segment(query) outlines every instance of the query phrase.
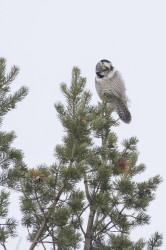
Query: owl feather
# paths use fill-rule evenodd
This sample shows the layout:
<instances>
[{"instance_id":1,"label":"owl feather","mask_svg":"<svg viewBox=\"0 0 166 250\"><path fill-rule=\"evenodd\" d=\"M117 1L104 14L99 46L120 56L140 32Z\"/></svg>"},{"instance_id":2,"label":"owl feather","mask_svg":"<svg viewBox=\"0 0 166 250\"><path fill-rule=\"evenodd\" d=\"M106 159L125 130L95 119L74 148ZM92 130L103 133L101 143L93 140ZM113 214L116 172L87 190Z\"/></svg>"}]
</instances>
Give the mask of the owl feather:
<instances>
[{"instance_id":1,"label":"owl feather","mask_svg":"<svg viewBox=\"0 0 166 250\"><path fill-rule=\"evenodd\" d=\"M131 121L131 116L130 112L128 108L128 104L129 100L126 94L126 90L124 82L119 71L115 69L109 61L104 59L99 62L96 66L96 76L95 83L97 92L100 98L103 99L106 95L106 100L114 105L117 112L120 118L123 122L128 123Z\"/></svg>"}]
</instances>

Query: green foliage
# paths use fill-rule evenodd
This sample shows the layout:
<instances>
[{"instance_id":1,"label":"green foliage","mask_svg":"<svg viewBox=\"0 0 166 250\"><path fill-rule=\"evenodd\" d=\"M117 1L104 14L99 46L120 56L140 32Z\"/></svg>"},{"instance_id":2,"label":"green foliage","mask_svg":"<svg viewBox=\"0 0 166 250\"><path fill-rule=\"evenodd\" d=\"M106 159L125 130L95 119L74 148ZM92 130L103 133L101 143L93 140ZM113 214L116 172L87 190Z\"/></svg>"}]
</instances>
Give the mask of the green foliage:
<instances>
[{"instance_id":1,"label":"green foliage","mask_svg":"<svg viewBox=\"0 0 166 250\"><path fill-rule=\"evenodd\" d=\"M4 58L0 58L0 101L1 105L0 112L0 120L2 123L2 119L5 114L12 109L14 109L15 108L17 103L19 102L27 95L28 91L26 87L22 87L17 91L13 94L9 94L10 92L11 87L10 86L13 82L17 76L19 72L19 68L17 66L13 66L10 71L9 74L5 75L6 67L6 61Z\"/></svg>"},{"instance_id":2,"label":"green foliage","mask_svg":"<svg viewBox=\"0 0 166 250\"><path fill-rule=\"evenodd\" d=\"M59 118L67 134L63 139L65 145L57 145L55 150L55 154L59 160L63 161L64 163L69 162L73 162L75 161L80 162L86 156L88 147L91 143L91 139L89 136L90 132L88 119L89 121L89 109L88 105L91 97L90 93L86 91L82 92L85 85L85 78L80 77L80 70L76 68L73 69L71 88L67 88L66 84L62 82L61 87L62 93L65 95L67 104L68 104L66 108L61 103L54 105L58 113Z\"/></svg>"},{"instance_id":3,"label":"green foliage","mask_svg":"<svg viewBox=\"0 0 166 250\"><path fill-rule=\"evenodd\" d=\"M10 237L14 238L17 234L16 233L16 229L17 223L15 219L13 218L6 218L7 214L8 216L9 197L10 193L6 191L4 189L0 191L0 219L1 217L0 226L0 244L5 244L6 240Z\"/></svg>"},{"instance_id":4,"label":"green foliage","mask_svg":"<svg viewBox=\"0 0 166 250\"><path fill-rule=\"evenodd\" d=\"M63 139L63 145L57 145L55 149L55 154L57 158L58 162L49 167L44 165L40 166L35 169L29 169L21 179L21 186L23 195L20 199L21 210L23 214L22 224L29 229L29 240L33 242L37 233L40 229L42 223L45 225L41 231L41 233L37 240L41 242L46 237L51 237L53 244L57 245L59 249L72 249L78 246L80 240L79 225L81 225L81 221L78 215L84 205L83 196L83 192L81 191L75 190L77 183L82 180L83 176L87 168L85 159L91 144L89 118L89 109L90 93L84 90L86 80L80 76L80 70L74 67L72 77L72 82L69 89L63 82L61 85L61 89L66 98L67 105L66 107L60 103L56 104L55 107L58 113L58 116L64 127L66 134Z\"/></svg>"},{"instance_id":5,"label":"green foliage","mask_svg":"<svg viewBox=\"0 0 166 250\"><path fill-rule=\"evenodd\" d=\"M138 156L137 147L138 139L135 137L123 140L122 144L123 148L119 151L117 136L113 130L113 128L119 125L112 115L114 108L104 100L96 106L89 106L90 93L82 91L85 84L85 78L80 78L80 69L74 68L72 74L72 82L69 89L63 82L61 89L66 98L67 106L65 107L62 103L55 106L62 124L65 129L66 135L63 140L63 145L57 145L55 154L62 163L67 164L64 169L63 176L72 180L75 184L83 178L85 186L85 194L77 198L69 204L78 219L80 229L85 237L85 242L89 240L91 248L102 249L122 249L121 247L124 243L124 249L142 249L147 245L145 241L141 239L134 243L128 237L131 230L135 227L141 225L149 224L150 217L146 212L150 202L155 198L155 191L161 181L161 176L156 176L146 181L135 182L133 178L135 175L140 174L145 171L145 165L138 163ZM83 226L84 215L88 212L88 208L90 215L86 231L84 231ZM82 168L76 167L76 163L82 163ZM105 239L109 241L112 246L107 246ZM88 103L84 102L85 96L87 96ZM115 237L115 232L122 234ZM94 138L98 140L96 145ZM75 190L73 194L78 194ZM83 82L82 89L80 87ZM83 107L81 105L84 101Z\"/></svg>"},{"instance_id":6,"label":"green foliage","mask_svg":"<svg viewBox=\"0 0 166 250\"><path fill-rule=\"evenodd\" d=\"M9 199L8 200L9 196L9 192L5 192L4 190L1 190L0 195L0 217L5 217L7 215L8 211Z\"/></svg>"},{"instance_id":7,"label":"green foliage","mask_svg":"<svg viewBox=\"0 0 166 250\"><path fill-rule=\"evenodd\" d=\"M80 243L84 242L85 250L98 250L102 249L113 250L141 250L154 249L162 244L162 238L160 234L156 234L148 241L141 239L134 243L129 237L130 233L135 227L149 224L150 217L147 213L147 209L150 203L155 197L155 192L162 179L158 175L147 180L141 180L136 182L134 177L145 171L145 165L139 163L137 147L138 139L135 137L123 140L121 150L119 147L118 137L114 131L119 124L114 118L112 114L114 110L113 106L104 100L96 106L91 106L90 102L91 98L91 94L85 90L86 79L82 77L79 69L74 67L72 73L71 85L68 87L64 82L60 86L61 90L66 100L66 104L59 103L55 104L55 108L58 114L59 119L65 131L65 135L62 140L62 144L56 146L54 154L56 158L56 162L52 166L41 165L34 168L27 169L22 162L22 155L19 151L11 149L10 145L14 138L14 134L7 135L2 133L4 140L2 157L10 156L10 162L6 161L3 168L9 176L10 184L5 178L4 174L2 179L8 186L21 191L20 204L22 215L22 225L28 229L28 239L31 243L30 250L34 249L38 245L42 244L43 248L47 249L47 244L52 245L53 249L61 249L65 250L76 249L80 249ZM11 164L15 165L11 168Z\"/></svg>"},{"instance_id":8,"label":"green foliage","mask_svg":"<svg viewBox=\"0 0 166 250\"><path fill-rule=\"evenodd\" d=\"M15 190L19 188L18 181L21 174L22 176L22 170L26 171L26 167L22 161L23 155L21 151L11 147L11 145L16 137L14 132L6 132L0 131L0 181L1 186L13 188ZM17 103L19 102L27 95L28 91L26 87L22 87L17 91L11 95L11 85L15 79L19 72L19 67L13 66L8 74L6 74L6 61L4 58L0 58L0 127L2 124L3 119L7 112L15 108ZM8 214L9 198L10 193L4 189L0 189L0 215L1 219L0 224L0 243L6 250L5 246L6 242L9 237L16 237L16 229L17 223L14 218L7 218Z\"/></svg>"},{"instance_id":9,"label":"green foliage","mask_svg":"<svg viewBox=\"0 0 166 250\"><path fill-rule=\"evenodd\" d=\"M110 242L108 243L112 246L108 249L113 250L140 250L144 249L144 248L146 244L144 240L142 239L141 239L138 241L134 243L126 236L124 235L119 235L115 236L114 234L111 234L110 238Z\"/></svg>"},{"instance_id":10,"label":"green foliage","mask_svg":"<svg viewBox=\"0 0 166 250\"><path fill-rule=\"evenodd\" d=\"M79 249L79 243L81 239L80 234L75 232L75 229L69 226L65 226L67 227L60 227L57 234L57 245L59 250L68 250L77 249L75 248Z\"/></svg>"},{"instance_id":11,"label":"green foliage","mask_svg":"<svg viewBox=\"0 0 166 250\"><path fill-rule=\"evenodd\" d=\"M162 244L163 236L157 232L155 232L154 235L153 234L147 243L147 250L159 250L158 246L159 247L163 245Z\"/></svg>"}]
</instances>

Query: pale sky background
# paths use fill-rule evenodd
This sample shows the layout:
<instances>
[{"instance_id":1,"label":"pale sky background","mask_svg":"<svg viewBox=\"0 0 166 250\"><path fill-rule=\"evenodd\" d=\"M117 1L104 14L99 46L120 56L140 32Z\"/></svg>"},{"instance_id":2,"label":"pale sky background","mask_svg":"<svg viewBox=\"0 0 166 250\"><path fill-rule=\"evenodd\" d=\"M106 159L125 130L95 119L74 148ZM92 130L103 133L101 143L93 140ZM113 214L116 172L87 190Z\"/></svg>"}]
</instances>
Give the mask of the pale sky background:
<instances>
[{"instance_id":1,"label":"pale sky background","mask_svg":"<svg viewBox=\"0 0 166 250\"><path fill-rule=\"evenodd\" d=\"M156 198L149 207L149 213L151 217L151 225L140 227L132 233L132 239L136 240L140 237L147 238L156 231L166 234L165 223L166 204L165 200L166 194L166 162L165 158L166 154L165 144L166 140L166 114L165 110L166 106L166 62L166 0L160 0L63 0L27 0L0 0L0 56L7 59L8 70L13 65L18 65L21 70L12 90L17 89L24 84L29 87L30 92L23 102L18 104L18 108L7 115L2 129L8 131L14 130L18 136L12 146L22 149L25 155L25 161L30 168L35 167L42 163L50 164L54 162L53 151L56 144L60 143L63 135L63 129L57 117L54 107L54 103L64 99L59 89L59 83L63 82L70 83L72 66L79 66L83 76L87 77L87 88L94 93L92 102L96 104L99 100L94 86L95 66L100 59L110 59L114 66L120 70L126 83L127 93L131 101L132 122L128 125L122 123L119 127L114 129L121 140L133 136L137 136L139 140L138 149L140 153L139 162L145 163L147 167L146 173L139 176L140 181L144 180L159 174L163 177L164 181L158 189ZM29 249L25 237L25 231L20 228L19 233L20 241L19 250ZM13 198L11 213L19 219L18 204ZM16 249L18 239L9 241L8 250ZM165 240L162 249L166 250L166 242Z\"/></svg>"}]
</instances>

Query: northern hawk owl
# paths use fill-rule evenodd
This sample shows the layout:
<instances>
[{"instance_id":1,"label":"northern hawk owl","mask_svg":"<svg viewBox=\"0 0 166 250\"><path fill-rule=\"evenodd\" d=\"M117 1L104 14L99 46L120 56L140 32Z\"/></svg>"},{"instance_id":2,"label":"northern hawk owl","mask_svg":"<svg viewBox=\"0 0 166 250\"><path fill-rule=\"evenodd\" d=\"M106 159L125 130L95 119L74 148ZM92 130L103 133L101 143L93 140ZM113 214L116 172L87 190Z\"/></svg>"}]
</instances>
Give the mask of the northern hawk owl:
<instances>
[{"instance_id":1,"label":"northern hawk owl","mask_svg":"<svg viewBox=\"0 0 166 250\"><path fill-rule=\"evenodd\" d=\"M127 102L128 104L128 99L126 95L126 90L124 82L119 71L115 69L112 65L110 61L104 59L97 63L96 68L96 76L95 81L96 89L98 94L101 99L106 98L106 101L113 104L121 120L126 123L130 123L131 119L131 115L128 109Z\"/></svg>"}]
</instances>

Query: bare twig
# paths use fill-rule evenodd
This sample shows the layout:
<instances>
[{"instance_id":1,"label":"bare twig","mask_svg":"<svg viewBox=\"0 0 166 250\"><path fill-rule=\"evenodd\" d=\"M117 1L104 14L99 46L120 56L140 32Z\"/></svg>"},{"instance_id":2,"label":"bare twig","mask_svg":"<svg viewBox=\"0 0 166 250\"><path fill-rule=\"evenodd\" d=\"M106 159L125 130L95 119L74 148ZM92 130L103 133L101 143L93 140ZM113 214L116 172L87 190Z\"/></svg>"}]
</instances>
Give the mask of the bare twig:
<instances>
[{"instance_id":1,"label":"bare twig","mask_svg":"<svg viewBox=\"0 0 166 250\"><path fill-rule=\"evenodd\" d=\"M2 243L1 244L5 250L7 250L7 249L4 242Z\"/></svg>"},{"instance_id":2,"label":"bare twig","mask_svg":"<svg viewBox=\"0 0 166 250\"><path fill-rule=\"evenodd\" d=\"M83 228L81 223L80 216L76 214L76 216L77 216L80 228L84 236L85 236L85 232Z\"/></svg>"},{"instance_id":3,"label":"bare twig","mask_svg":"<svg viewBox=\"0 0 166 250\"><path fill-rule=\"evenodd\" d=\"M41 241L42 247L43 245L44 250L47 250L43 242L44 241Z\"/></svg>"},{"instance_id":4,"label":"bare twig","mask_svg":"<svg viewBox=\"0 0 166 250\"><path fill-rule=\"evenodd\" d=\"M84 212L89 206L89 203L81 212L78 216L81 217L81 216Z\"/></svg>"}]
</instances>

